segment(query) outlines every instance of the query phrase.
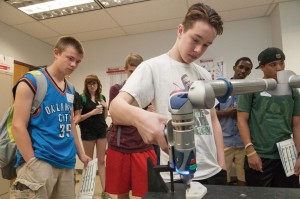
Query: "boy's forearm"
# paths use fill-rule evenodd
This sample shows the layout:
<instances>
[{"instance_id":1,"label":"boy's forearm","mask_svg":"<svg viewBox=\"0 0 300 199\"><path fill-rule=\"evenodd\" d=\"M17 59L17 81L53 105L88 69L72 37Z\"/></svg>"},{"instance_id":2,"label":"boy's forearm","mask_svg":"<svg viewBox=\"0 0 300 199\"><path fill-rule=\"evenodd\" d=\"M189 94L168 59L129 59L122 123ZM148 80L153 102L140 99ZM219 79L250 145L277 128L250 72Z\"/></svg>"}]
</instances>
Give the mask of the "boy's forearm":
<instances>
[{"instance_id":1,"label":"boy's forearm","mask_svg":"<svg viewBox=\"0 0 300 199\"><path fill-rule=\"evenodd\" d=\"M25 129L13 127L12 132L13 130L13 135L18 149L20 152L22 156L25 161L26 162L27 162L32 158L34 157L34 151L32 145L31 138L30 140L29 134L26 128Z\"/></svg>"}]
</instances>

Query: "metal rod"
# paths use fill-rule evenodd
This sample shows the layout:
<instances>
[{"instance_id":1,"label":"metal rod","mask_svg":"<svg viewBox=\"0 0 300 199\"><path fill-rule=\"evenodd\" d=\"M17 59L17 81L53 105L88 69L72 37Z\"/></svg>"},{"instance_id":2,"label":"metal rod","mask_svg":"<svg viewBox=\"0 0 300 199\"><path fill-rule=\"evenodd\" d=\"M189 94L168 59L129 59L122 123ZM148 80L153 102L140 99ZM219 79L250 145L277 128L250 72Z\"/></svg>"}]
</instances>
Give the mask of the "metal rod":
<instances>
[{"instance_id":1,"label":"metal rod","mask_svg":"<svg viewBox=\"0 0 300 199\"><path fill-rule=\"evenodd\" d=\"M240 94L250 93L262 91L267 90L272 90L276 88L277 84L276 80L274 79L262 79L244 80L240 80L232 79L234 80L230 80L232 87L232 91L231 95ZM225 95L227 93L228 87L227 83L225 81L221 80L216 80L209 82L214 91L216 97Z\"/></svg>"},{"instance_id":2,"label":"metal rod","mask_svg":"<svg viewBox=\"0 0 300 199\"><path fill-rule=\"evenodd\" d=\"M300 76L298 75L294 75L290 77L289 82L290 87L295 88L300 88Z\"/></svg>"}]
</instances>

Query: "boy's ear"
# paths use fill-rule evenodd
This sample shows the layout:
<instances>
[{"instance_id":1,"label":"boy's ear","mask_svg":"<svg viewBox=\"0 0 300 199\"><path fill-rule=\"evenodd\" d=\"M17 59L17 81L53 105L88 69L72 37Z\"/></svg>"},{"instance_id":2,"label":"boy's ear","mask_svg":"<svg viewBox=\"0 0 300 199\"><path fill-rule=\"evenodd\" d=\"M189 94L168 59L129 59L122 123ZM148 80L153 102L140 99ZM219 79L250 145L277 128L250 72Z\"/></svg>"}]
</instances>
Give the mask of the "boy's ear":
<instances>
[{"instance_id":1,"label":"boy's ear","mask_svg":"<svg viewBox=\"0 0 300 199\"><path fill-rule=\"evenodd\" d=\"M182 24L180 24L179 23L177 32L179 39L180 37L184 31L184 28Z\"/></svg>"},{"instance_id":2,"label":"boy's ear","mask_svg":"<svg viewBox=\"0 0 300 199\"><path fill-rule=\"evenodd\" d=\"M59 52L57 48L54 48L54 56L60 55L59 54Z\"/></svg>"}]
</instances>

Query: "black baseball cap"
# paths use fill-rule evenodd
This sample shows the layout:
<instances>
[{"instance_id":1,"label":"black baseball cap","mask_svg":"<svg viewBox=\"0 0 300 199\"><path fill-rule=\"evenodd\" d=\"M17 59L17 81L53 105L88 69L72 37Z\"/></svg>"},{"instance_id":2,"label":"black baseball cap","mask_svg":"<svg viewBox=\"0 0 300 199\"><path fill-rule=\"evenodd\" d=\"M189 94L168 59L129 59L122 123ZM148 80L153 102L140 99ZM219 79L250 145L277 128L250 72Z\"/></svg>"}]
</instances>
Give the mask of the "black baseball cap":
<instances>
[{"instance_id":1,"label":"black baseball cap","mask_svg":"<svg viewBox=\"0 0 300 199\"><path fill-rule=\"evenodd\" d=\"M281 49L273 47L269 47L261 52L258 56L258 60L259 64L256 68L256 69L260 68L260 66L274 61L281 60L285 60L285 55L282 51Z\"/></svg>"}]
</instances>

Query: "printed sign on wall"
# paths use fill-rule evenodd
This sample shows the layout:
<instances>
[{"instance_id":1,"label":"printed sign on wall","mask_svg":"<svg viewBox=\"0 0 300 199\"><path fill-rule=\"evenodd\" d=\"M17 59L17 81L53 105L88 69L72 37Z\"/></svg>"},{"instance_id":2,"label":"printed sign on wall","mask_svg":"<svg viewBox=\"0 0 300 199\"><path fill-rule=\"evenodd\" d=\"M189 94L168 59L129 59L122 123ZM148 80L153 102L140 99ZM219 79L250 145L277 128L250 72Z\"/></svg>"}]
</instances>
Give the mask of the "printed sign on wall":
<instances>
[{"instance_id":1,"label":"printed sign on wall","mask_svg":"<svg viewBox=\"0 0 300 199\"><path fill-rule=\"evenodd\" d=\"M223 60L223 58L213 58L215 59L210 59L200 60L200 65L211 73L212 79L214 80L220 77L226 77L226 68L225 64Z\"/></svg>"},{"instance_id":2,"label":"printed sign on wall","mask_svg":"<svg viewBox=\"0 0 300 199\"><path fill-rule=\"evenodd\" d=\"M14 70L14 59L11 57L3 55L0 54L0 71L7 73L8 73L12 74Z\"/></svg>"}]
</instances>

